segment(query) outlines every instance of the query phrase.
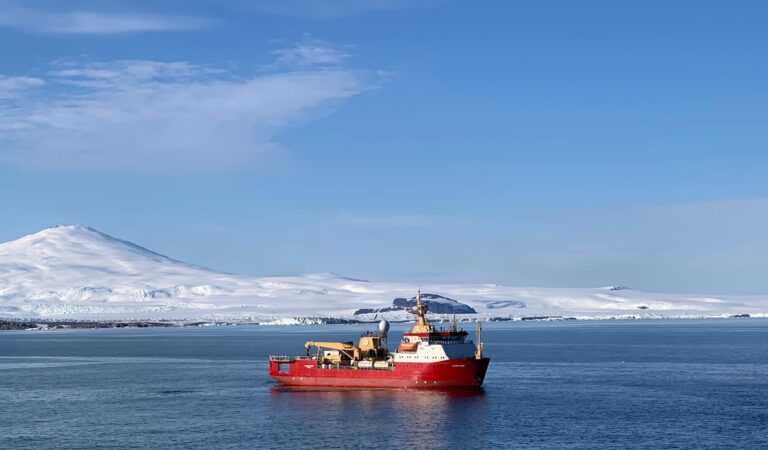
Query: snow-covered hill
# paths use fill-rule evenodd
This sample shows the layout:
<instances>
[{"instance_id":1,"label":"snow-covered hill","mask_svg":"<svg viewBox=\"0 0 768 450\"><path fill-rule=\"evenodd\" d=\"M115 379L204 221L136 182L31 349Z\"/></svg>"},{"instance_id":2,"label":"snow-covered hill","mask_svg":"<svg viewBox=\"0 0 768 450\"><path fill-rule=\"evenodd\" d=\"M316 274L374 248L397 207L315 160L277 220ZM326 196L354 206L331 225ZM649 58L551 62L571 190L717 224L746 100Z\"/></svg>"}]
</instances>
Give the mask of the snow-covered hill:
<instances>
[{"instance_id":1,"label":"snow-covered hill","mask_svg":"<svg viewBox=\"0 0 768 450\"><path fill-rule=\"evenodd\" d=\"M411 315L402 310L353 315L360 309L380 310L392 305L395 298L412 298L416 285L406 283L365 281L331 274L315 274L285 277L250 277L228 274L180 262L84 226L56 226L0 245L0 317L43 319L102 319L106 320L147 319L281 322L288 323L311 317L369 319L385 317L393 319L408 319ZM538 316L589 317L693 317L744 314L763 317L768 311L768 296L702 296L640 292L622 287L588 288L522 288L491 284L430 284L421 286L430 292L454 299L476 310L478 314L466 317L489 317L514 318Z\"/></svg>"}]
</instances>

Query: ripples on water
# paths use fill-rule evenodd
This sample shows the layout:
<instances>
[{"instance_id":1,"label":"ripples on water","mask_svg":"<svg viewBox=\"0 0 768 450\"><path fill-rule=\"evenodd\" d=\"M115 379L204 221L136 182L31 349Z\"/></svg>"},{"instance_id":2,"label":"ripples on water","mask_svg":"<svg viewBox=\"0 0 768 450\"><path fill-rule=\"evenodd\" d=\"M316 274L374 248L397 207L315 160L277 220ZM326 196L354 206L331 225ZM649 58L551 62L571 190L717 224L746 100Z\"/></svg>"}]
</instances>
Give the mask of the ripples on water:
<instances>
[{"instance_id":1,"label":"ripples on water","mask_svg":"<svg viewBox=\"0 0 768 450\"><path fill-rule=\"evenodd\" d=\"M493 358L483 391L291 389L277 386L266 376L266 356L271 353L301 353L305 339L349 340L365 328L356 326L294 327L236 327L193 329L82 330L37 332L4 332L0 336L0 446L6 448L171 448L409 448L596 448L768 448L768 320L666 321L491 324L485 334L487 353Z\"/></svg>"}]
</instances>

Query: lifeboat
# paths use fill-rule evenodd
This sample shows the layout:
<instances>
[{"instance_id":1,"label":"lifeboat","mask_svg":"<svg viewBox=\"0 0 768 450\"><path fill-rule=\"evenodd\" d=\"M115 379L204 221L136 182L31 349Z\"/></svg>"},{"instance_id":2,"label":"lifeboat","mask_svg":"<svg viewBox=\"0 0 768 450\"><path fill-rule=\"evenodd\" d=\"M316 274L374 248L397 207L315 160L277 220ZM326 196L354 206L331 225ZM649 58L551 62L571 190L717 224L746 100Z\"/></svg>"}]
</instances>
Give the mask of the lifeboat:
<instances>
[{"instance_id":1,"label":"lifeboat","mask_svg":"<svg viewBox=\"0 0 768 450\"><path fill-rule=\"evenodd\" d=\"M398 351L401 352L412 352L416 351L418 347L418 343L406 342L402 342L399 347Z\"/></svg>"}]
</instances>

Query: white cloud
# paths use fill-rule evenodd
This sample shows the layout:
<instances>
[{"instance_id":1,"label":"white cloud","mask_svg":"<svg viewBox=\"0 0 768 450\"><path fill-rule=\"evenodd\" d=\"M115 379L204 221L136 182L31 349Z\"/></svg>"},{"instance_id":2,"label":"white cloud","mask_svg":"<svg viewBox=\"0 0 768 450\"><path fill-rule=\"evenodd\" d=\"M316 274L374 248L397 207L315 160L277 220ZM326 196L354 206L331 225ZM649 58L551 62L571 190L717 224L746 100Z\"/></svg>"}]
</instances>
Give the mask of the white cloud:
<instances>
[{"instance_id":1,"label":"white cloud","mask_svg":"<svg viewBox=\"0 0 768 450\"><path fill-rule=\"evenodd\" d=\"M0 27L12 28L37 33L90 34L112 34L142 32L198 29L209 25L209 21L198 18L181 16L166 16L150 14L120 13L113 13L93 11L75 11L55 12L19 7L8 3L0 5Z\"/></svg>"},{"instance_id":2,"label":"white cloud","mask_svg":"<svg viewBox=\"0 0 768 450\"><path fill-rule=\"evenodd\" d=\"M288 66L338 65L344 62L350 55L331 46L327 43L310 37L306 37L292 48L278 50L273 53L277 55L276 64Z\"/></svg>"},{"instance_id":3,"label":"white cloud","mask_svg":"<svg viewBox=\"0 0 768 450\"><path fill-rule=\"evenodd\" d=\"M44 81L38 78L22 76L20 77L6 76L0 75L0 99L5 99L15 97L22 94L26 90L41 86L46 83Z\"/></svg>"},{"instance_id":4,"label":"white cloud","mask_svg":"<svg viewBox=\"0 0 768 450\"><path fill-rule=\"evenodd\" d=\"M364 73L345 68L285 71L251 76L240 76L234 73L184 62L130 61L59 64L37 82L0 103L0 160L23 166L46 169L131 171L135 172L200 171L246 169L259 165L268 153L281 147L274 139L283 131L332 112L342 102L368 89Z\"/></svg>"},{"instance_id":5,"label":"white cloud","mask_svg":"<svg viewBox=\"0 0 768 450\"><path fill-rule=\"evenodd\" d=\"M188 81L201 81L207 77L226 76L227 72L221 69L197 65L186 62L164 62L141 60L121 60L109 62L95 62L84 64L71 62L59 63L48 74L59 83L86 87L99 88L122 87L149 82Z\"/></svg>"}]
</instances>

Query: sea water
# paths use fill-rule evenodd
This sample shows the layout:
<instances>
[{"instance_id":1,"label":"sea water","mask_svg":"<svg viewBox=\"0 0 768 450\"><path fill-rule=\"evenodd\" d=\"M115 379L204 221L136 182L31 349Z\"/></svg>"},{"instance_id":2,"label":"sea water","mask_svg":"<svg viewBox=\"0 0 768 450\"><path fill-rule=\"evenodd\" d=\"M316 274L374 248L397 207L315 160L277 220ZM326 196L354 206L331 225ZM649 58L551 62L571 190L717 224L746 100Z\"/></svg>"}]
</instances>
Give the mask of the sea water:
<instances>
[{"instance_id":1,"label":"sea water","mask_svg":"<svg viewBox=\"0 0 768 450\"><path fill-rule=\"evenodd\" d=\"M768 319L734 319L730 320L612 321L489 324L484 331L486 355L492 358L483 391L292 389L278 387L267 375L268 354L302 353L305 340L353 340L367 327L355 325L286 327L265 326L0 332L0 447L5 448L448 448L768 448ZM394 348L405 326L396 326L389 339Z\"/></svg>"}]
</instances>

